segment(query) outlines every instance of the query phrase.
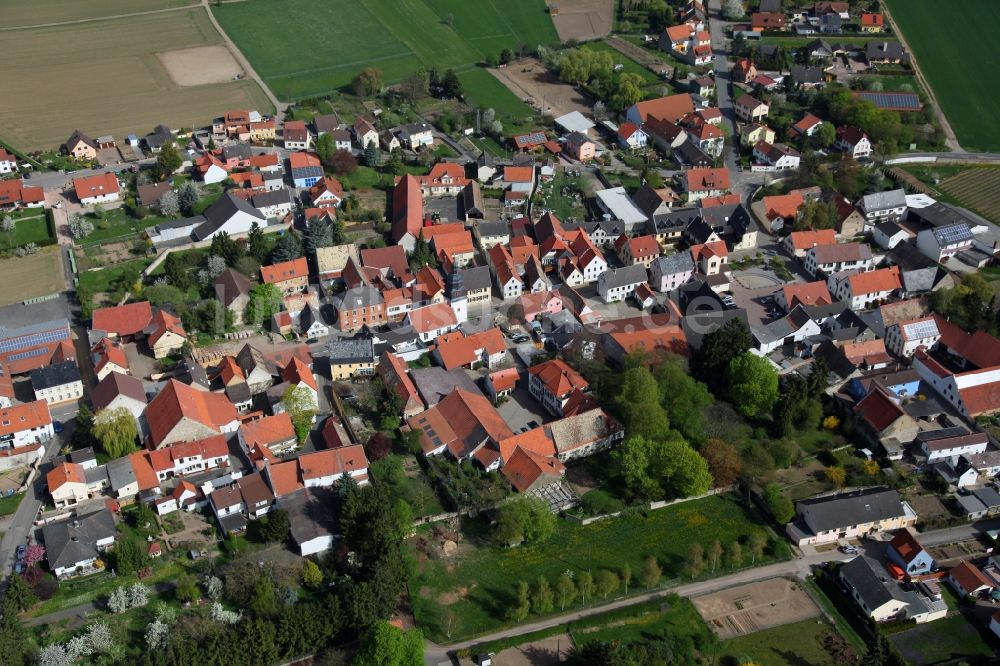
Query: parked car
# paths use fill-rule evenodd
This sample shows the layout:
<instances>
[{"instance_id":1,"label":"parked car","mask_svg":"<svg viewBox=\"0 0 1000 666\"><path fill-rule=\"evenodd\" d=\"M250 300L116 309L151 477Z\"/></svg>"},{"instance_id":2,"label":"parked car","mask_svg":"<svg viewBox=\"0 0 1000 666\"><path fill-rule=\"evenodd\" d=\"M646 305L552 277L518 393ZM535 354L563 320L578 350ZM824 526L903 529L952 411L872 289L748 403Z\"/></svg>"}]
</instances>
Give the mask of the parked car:
<instances>
[{"instance_id":1,"label":"parked car","mask_svg":"<svg viewBox=\"0 0 1000 666\"><path fill-rule=\"evenodd\" d=\"M61 422L59 421L54 421L53 424L53 429L55 433L59 433L63 432L63 426Z\"/></svg>"},{"instance_id":2,"label":"parked car","mask_svg":"<svg viewBox=\"0 0 1000 666\"><path fill-rule=\"evenodd\" d=\"M859 553L859 549L855 546L849 544L847 545L840 546L839 550L844 554L855 555Z\"/></svg>"}]
</instances>

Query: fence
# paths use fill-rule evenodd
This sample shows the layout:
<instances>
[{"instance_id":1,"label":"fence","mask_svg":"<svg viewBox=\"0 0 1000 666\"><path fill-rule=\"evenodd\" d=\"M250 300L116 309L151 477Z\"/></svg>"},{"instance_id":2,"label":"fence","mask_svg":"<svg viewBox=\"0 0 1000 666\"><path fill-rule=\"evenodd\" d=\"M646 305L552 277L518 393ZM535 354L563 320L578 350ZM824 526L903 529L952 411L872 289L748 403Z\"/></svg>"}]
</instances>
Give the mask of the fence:
<instances>
[{"instance_id":1,"label":"fence","mask_svg":"<svg viewBox=\"0 0 1000 666\"><path fill-rule=\"evenodd\" d=\"M59 298L60 294L58 293L53 293L46 295L32 298L21 301L25 305L29 305L43 302Z\"/></svg>"},{"instance_id":2,"label":"fence","mask_svg":"<svg viewBox=\"0 0 1000 666\"><path fill-rule=\"evenodd\" d=\"M655 501L649 503L648 509L652 511L687 502L707 498L716 495L731 492L736 486L729 486L712 489L705 493L700 495L665 501ZM565 517L584 526L603 520L614 518L619 516L629 509L626 509L622 511L590 517L583 517L567 513ZM641 507L644 505L637 505Z\"/></svg>"}]
</instances>

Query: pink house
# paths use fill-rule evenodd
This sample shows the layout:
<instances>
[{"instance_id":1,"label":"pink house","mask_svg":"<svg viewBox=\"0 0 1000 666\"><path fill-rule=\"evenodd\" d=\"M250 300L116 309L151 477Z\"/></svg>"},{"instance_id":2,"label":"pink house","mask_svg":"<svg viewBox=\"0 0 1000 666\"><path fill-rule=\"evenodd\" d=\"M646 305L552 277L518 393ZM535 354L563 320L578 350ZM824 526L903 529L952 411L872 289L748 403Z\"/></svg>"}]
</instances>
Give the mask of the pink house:
<instances>
[{"instance_id":1,"label":"pink house","mask_svg":"<svg viewBox=\"0 0 1000 666\"><path fill-rule=\"evenodd\" d=\"M563 303L562 298L558 293L549 291L549 292L527 293L520 295L520 303L524 311L524 322L532 322L538 317L545 314L553 314L563 310Z\"/></svg>"}]
</instances>

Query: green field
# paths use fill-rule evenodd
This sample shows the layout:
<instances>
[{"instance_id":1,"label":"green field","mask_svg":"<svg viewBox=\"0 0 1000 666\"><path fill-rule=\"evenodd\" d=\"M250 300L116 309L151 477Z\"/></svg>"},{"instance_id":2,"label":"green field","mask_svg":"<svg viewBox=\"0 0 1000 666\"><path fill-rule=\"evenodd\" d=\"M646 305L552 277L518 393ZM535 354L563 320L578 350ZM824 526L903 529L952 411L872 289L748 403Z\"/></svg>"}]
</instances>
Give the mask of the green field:
<instances>
[{"instance_id":1,"label":"green field","mask_svg":"<svg viewBox=\"0 0 1000 666\"><path fill-rule=\"evenodd\" d=\"M956 0L944 3L933 0L885 0L889 10L911 48L918 67L925 76L963 148L976 151L1000 151L1000 126L995 122L993 114L995 103L1000 97L1000 76L997 76L994 40L1000 28L1000 3L975 0ZM941 26L948 26L947 33L942 33Z\"/></svg>"},{"instance_id":2,"label":"green field","mask_svg":"<svg viewBox=\"0 0 1000 666\"><path fill-rule=\"evenodd\" d=\"M420 67L467 68L491 55L496 56L504 48L516 49L521 44L557 43L558 39L543 0L481 0L475 3L456 0L251 0L235 3L225 3L212 9L223 27L279 98L292 99L326 94L348 85L359 70L369 66L380 69L387 84L397 82Z\"/></svg>"},{"instance_id":3,"label":"green field","mask_svg":"<svg viewBox=\"0 0 1000 666\"><path fill-rule=\"evenodd\" d=\"M822 641L828 634L835 633L835 629L823 620L812 619L804 621L763 630L723 642L722 653L741 663L751 662L771 666L798 666L803 663L812 666L836 666L839 662L824 649Z\"/></svg>"},{"instance_id":4,"label":"green field","mask_svg":"<svg viewBox=\"0 0 1000 666\"><path fill-rule=\"evenodd\" d=\"M503 123L506 134L513 134L512 130L520 130L529 126L525 124L525 119L533 118L535 114L534 110L514 94L486 69L478 67L459 72L459 78L462 84L466 99L472 104L495 110L497 119Z\"/></svg>"},{"instance_id":5,"label":"green field","mask_svg":"<svg viewBox=\"0 0 1000 666\"><path fill-rule=\"evenodd\" d=\"M15 230L9 233L0 232L0 249L12 249L33 242L39 245L45 245L54 243L55 239L50 233L45 210L35 209L16 219Z\"/></svg>"},{"instance_id":6,"label":"green field","mask_svg":"<svg viewBox=\"0 0 1000 666\"><path fill-rule=\"evenodd\" d=\"M75 21L184 6L195 4L197 0L30 0L0 0L0 26L10 27L34 25L66 21Z\"/></svg>"},{"instance_id":7,"label":"green field","mask_svg":"<svg viewBox=\"0 0 1000 666\"><path fill-rule=\"evenodd\" d=\"M621 65L622 67L620 71L639 75L647 85L662 83L662 80L647 68L636 61L623 54L609 45L601 41L584 43L581 48L589 50L608 53L616 65Z\"/></svg>"},{"instance_id":8,"label":"green field","mask_svg":"<svg viewBox=\"0 0 1000 666\"><path fill-rule=\"evenodd\" d=\"M490 546L488 533L480 521L464 525L470 540L481 545L454 559L422 561L410 584L411 599L417 623L432 639L443 638L442 626L449 612L453 614L452 639L478 634L504 625L504 615L515 601L517 586L522 581L532 583L543 575L553 584L561 573L608 568L617 571L627 562L637 577L647 556L655 556L662 567L664 583L678 578L691 543L699 541L706 549L716 538L726 545L762 528L737 497L717 496L643 514L629 514L621 518L582 526L561 519L552 538L544 544L510 549ZM772 543L765 560L788 557L787 545L782 541ZM633 581L632 591L640 591L639 582Z\"/></svg>"}]
</instances>

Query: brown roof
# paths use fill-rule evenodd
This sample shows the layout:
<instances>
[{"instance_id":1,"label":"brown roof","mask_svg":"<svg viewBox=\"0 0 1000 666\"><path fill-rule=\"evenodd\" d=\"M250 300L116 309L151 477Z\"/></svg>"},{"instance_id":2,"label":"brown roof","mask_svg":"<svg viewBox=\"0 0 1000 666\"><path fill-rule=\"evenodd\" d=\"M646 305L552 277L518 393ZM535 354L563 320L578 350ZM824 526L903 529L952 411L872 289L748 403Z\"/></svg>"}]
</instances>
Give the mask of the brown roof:
<instances>
[{"instance_id":1,"label":"brown roof","mask_svg":"<svg viewBox=\"0 0 1000 666\"><path fill-rule=\"evenodd\" d=\"M248 295L252 284L246 276L230 268L228 268L214 280L213 284L217 298L227 307L233 303L236 299L242 296Z\"/></svg>"},{"instance_id":2,"label":"brown roof","mask_svg":"<svg viewBox=\"0 0 1000 666\"><path fill-rule=\"evenodd\" d=\"M899 418L904 415L903 409L890 397L877 387L855 405L854 410L875 432L881 433Z\"/></svg>"},{"instance_id":3,"label":"brown roof","mask_svg":"<svg viewBox=\"0 0 1000 666\"><path fill-rule=\"evenodd\" d=\"M847 262L871 259L871 250L867 244L856 242L842 243L828 245L823 245L812 248L809 251L813 253L818 264L837 263Z\"/></svg>"},{"instance_id":4,"label":"brown roof","mask_svg":"<svg viewBox=\"0 0 1000 666\"><path fill-rule=\"evenodd\" d=\"M237 479L236 484L244 501L247 505L248 509L252 509L257 503L264 502L269 502L273 500L274 496L265 483L260 474L253 474Z\"/></svg>"},{"instance_id":5,"label":"brown roof","mask_svg":"<svg viewBox=\"0 0 1000 666\"><path fill-rule=\"evenodd\" d=\"M907 529L898 530L890 542L890 546L896 551L904 562L908 564L921 553L924 549L913 534Z\"/></svg>"},{"instance_id":6,"label":"brown roof","mask_svg":"<svg viewBox=\"0 0 1000 666\"><path fill-rule=\"evenodd\" d=\"M642 123L650 117L671 123L675 123L686 114L695 111L691 96L687 93L683 93L640 102L635 105Z\"/></svg>"},{"instance_id":7,"label":"brown roof","mask_svg":"<svg viewBox=\"0 0 1000 666\"><path fill-rule=\"evenodd\" d=\"M152 309L148 300L119 306L100 308L94 311L92 315L92 329L106 332L113 335L128 336L137 334L149 325L152 319Z\"/></svg>"},{"instance_id":8,"label":"brown roof","mask_svg":"<svg viewBox=\"0 0 1000 666\"><path fill-rule=\"evenodd\" d=\"M949 576L959 584L965 592L970 594L983 587L992 589L997 586L990 580L976 567L968 561L964 561L953 567L949 572Z\"/></svg>"},{"instance_id":9,"label":"brown roof","mask_svg":"<svg viewBox=\"0 0 1000 666\"><path fill-rule=\"evenodd\" d=\"M275 264L261 267L261 274L263 282L271 284L304 277L308 277L308 264L305 257L301 257L296 259Z\"/></svg>"},{"instance_id":10,"label":"brown roof","mask_svg":"<svg viewBox=\"0 0 1000 666\"><path fill-rule=\"evenodd\" d=\"M726 190L730 189L730 177L728 171L723 168L696 168L688 170L686 175L688 191L715 190Z\"/></svg>"},{"instance_id":11,"label":"brown roof","mask_svg":"<svg viewBox=\"0 0 1000 666\"><path fill-rule=\"evenodd\" d=\"M134 377L114 371L105 376L91 392L91 401L96 412L105 408L119 395L124 395L145 404L147 400L142 381Z\"/></svg>"}]
</instances>

